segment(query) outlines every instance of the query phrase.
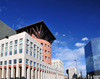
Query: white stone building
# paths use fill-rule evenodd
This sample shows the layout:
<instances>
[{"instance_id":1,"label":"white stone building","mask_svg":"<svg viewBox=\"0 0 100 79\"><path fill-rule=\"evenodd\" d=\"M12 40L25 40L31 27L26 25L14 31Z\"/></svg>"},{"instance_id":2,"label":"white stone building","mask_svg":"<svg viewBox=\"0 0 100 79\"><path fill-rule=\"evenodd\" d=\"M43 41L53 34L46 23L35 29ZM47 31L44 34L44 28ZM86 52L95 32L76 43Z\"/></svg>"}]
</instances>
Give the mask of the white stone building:
<instances>
[{"instance_id":1,"label":"white stone building","mask_svg":"<svg viewBox=\"0 0 100 79\"><path fill-rule=\"evenodd\" d=\"M62 69L60 70L64 71L64 66L63 62L59 59L54 60L50 61L52 62L52 66L56 67L58 69Z\"/></svg>"},{"instance_id":2,"label":"white stone building","mask_svg":"<svg viewBox=\"0 0 100 79\"><path fill-rule=\"evenodd\" d=\"M15 35L10 36L9 38L5 38L1 40L0 41L0 79L64 79L64 73L62 69L63 69L63 63L60 63L61 64L60 68L58 65L58 69L55 68L57 67L50 66L52 65L46 63L42 61L42 45L33 38L28 34L25 32L20 33ZM58 64L59 65L59 62Z\"/></svg>"}]
</instances>

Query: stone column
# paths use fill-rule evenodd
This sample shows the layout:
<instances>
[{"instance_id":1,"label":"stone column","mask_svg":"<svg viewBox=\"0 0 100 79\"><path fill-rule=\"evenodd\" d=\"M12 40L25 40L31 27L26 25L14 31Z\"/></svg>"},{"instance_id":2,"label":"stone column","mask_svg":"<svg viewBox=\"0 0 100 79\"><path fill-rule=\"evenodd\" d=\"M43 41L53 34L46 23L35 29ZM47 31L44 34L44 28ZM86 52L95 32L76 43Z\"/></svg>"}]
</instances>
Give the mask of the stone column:
<instances>
[{"instance_id":1,"label":"stone column","mask_svg":"<svg viewBox=\"0 0 100 79\"><path fill-rule=\"evenodd\" d=\"M5 78L4 77L4 62L3 60L2 69L2 78L1 79Z\"/></svg>"},{"instance_id":2,"label":"stone column","mask_svg":"<svg viewBox=\"0 0 100 79\"><path fill-rule=\"evenodd\" d=\"M16 70L16 79L19 79L19 66L18 62L19 64L19 59L17 59L17 63L16 67L17 65Z\"/></svg>"}]
</instances>

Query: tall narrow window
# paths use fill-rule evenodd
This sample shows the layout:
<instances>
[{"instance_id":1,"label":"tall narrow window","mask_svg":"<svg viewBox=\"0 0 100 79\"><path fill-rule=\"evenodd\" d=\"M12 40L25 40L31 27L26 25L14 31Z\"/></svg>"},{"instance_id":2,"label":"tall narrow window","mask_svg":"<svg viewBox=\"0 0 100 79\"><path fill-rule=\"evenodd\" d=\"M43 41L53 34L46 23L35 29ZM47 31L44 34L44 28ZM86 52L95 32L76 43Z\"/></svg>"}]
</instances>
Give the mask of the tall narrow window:
<instances>
[{"instance_id":1,"label":"tall narrow window","mask_svg":"<svg viewBox=\"0 0 100 79\"><path fill-rule=\"evenodd\" d=\"M0 66L2 66L3 62L1 60L0 62Z\"/></svg>"},{"instance_id":2,"label":"tall narrow window","mask_svg":"<svg viewBox=\"0 0 100 79\"><path fill-rule=\"evenodd\" d=\"M40 53L40 61L42 58L42 53Z\"/></svg>"},{"instance_id":3,"label":"tall narrow window","mask_svg":"<svg viewBox=\"0 0 100 79\"><path fill-rule=\"evenodd\" d=\"M28 38L26 41L27 45L29 42Z\"/></svg>"},{"instance_id":4,"label":"tall narrow window","mask_svg":"<svg viewBox=\"0 0 100 79\"><path fill-rule=\"evenodd\" d=\"M36 49L34 49L34 57L36 57Z\"/></svg>"},{"instance_id":5,"label":"tall narrow window","mask_svg":"<svg viewBox=\"0 0 100 79\"><path fill-rule=\"evenodd\" d=\"M9 60L9 64L13 63L11 62L13 61Z\"/></svg>"},{"instance_id":6,"label":"tall narrow window","mask_svg":"<svg viewBox=\"0 0 100 79\"><path fill-rule=\"evenodd\" d=\"M19 42L22 43L23 42L23 38L21 38Z\"/></svg>"},{"instance_id":7,"label":"tall narrow window","mask_svg":"<svg viewBox=\"0 0 100 79\"><path fill-rule=\"evenodd\" d=\"M37 59L39 59L39 52L37 50Z\"/></svg>"},{"instance_id":8,"label":"tall narrow window","mask_svg":"<svg viewBox=\"0 0 100 79\"><path fill-rule=\"evenodd\" d=\"M11 41L10 44L11 45L14 43Z\"/></svg>"},{"instance_id":9,"label":"tall narrow window","mask_svg":"<svg viewBox=\"0 0 100 79\"><path fill-rule=\"evenodd\" d=\"M1 53L1 57L3 57L4 49L4 44L2 44Z\"/></svg>"},{"instance_id":10,"label":"tall narrow window","mask_svg":"<svg viewBox=\"0 0 100 79\"><path fill-rule=\"evenodd\" d=\"M33 44L31 41L30 44L31 48Z\"/></svg>"},{"instance_id":11,"label":"tall narrow window","mask_svg":"<svg viewBox=\"0 0 100 79\"><path fill-rule=\"evenodd\" d=\"M34 50L36 47L36 45L34 45Z\"/></svg>"},{"instance_id":12,"label":"tall narrow window","mask_svg":"<svg viewBox=\"0 0 100 79\"><path fill-rule=\"evenodd\" d=\"M7 56L8 48L7 46L5 49L5 56Z\"/></svg>"},{"instance_id":13,"label":"tall narrow window","mask_svg":"<svg viewBox=\"0 0 100 79\"><path fill-rule=\"evenodd\" d=\"M15 45L14 50L14 54L17 54L17 45Z\"/></svg>"},{"instance_id":14,"label":"tall narrow window","mask_svg":"<svg viewBox=\"0 0 100 79\"><path fill-rule=\"evenodd\" d=\"M43 46L43 43L40 44Z\"/></svg>"},{"instance_id":15,"label":"tall narrow window","mask_svg":"<svg viewBox=\"0 0 100 79\"><path fill-rule=\"evenodd\" d=\"M6 43L6 46L8 46L8 43Z\"/></svg>"},{"instance_id":16,"label":"tall narrow window","mask_svg":"<svg viewBox=\"0 0 100 79\"><path fill-rule=\"evenodd\" d=\"M15 40L15 44L19 43L17 42L19 41Z\"/></svg>"},{"instance_id":17,"label":"tall narrow window","mask_svg":"<svg viewBox=\"0 0 100 79\"><path fill-rule=\"evenodd\" d=\"M28 54L28 50L29 46L27 44L26 46L26 54Z\"/></svg>"},{"instance_id":18,"label":"tall narrow window","mask_svg":"<svg viewBox=\"0 0 100 79\"><path fill-rule=\"evenodd\" d=\"M16 58L15 60L14 58L14 64L18 63L17 62Z\"/></svg>"},{"instance_id":19,"label":"tall narrow window","mask_svg":"<svg viewBox=\"0 0 100 79\"><path fill-rule=\"evenodd\" d=\"M10 55L12 55L12 45L10 48Z\"/></svg>"},{"instance_id":20,"label":"tall narrow window","mask_svg":"<svg viewBox=\"0 0 100 79\"><path fill-rule=\"evenodd\" d=\"M30 56L32 56L32 46L30 49Z\"/></svg>"},{"instance_id":21,"label":"tall narrow window","mask_svg":"<svg viewBox=\"0 0 100 79\"><path fill-rule=\"evenodd\" d=\"M32 61L30 61L30 65L32 66Z\"/></svg>"},{"instance_id":22,"label":"tall narrow window","mask_svg":"<svg viewBox=\"0 0 100 79\"><path fill-rule=\"evenodd\" d=\"M34 62L34 67L36 67L36 62Z\"/></svg>"},{"instance_id":23,"label":"tall narrow window","mask_svg":"<svg viewBox=\"0 0 100 79\"><path fill-rule=\"evenodd\" d=\"M26 59L26 64L28 64L28 59Z\"/></svg>"},{"instance_id":24,"label":"tall narrow window","mask_svg":"<svg viewBox=\"0 0 100 79\"><path fill-rule=\"evenodd\" d=\"M37 67L39 67L39 63L37 63Z\"/></svg>"},{"instance_id":25,"label":"tall narrow window","mask_svg":"<svg viewBox=\"0 0 100 79\"><path fill-rule=\"evenodd\" d=\"M22 48L23 44L20 44L19 47L19 53L22 53Z\"/></svg>"},{"instance_id":26,"label":"tall narrow window","mask_svg":"<svg viewBox=\"0 0 100 79\"><path fill-rule=\"evenodd\" d=\"M4 65L7 65L7 61L6 62L5 60Z\"/></svg>"}]
</instances>

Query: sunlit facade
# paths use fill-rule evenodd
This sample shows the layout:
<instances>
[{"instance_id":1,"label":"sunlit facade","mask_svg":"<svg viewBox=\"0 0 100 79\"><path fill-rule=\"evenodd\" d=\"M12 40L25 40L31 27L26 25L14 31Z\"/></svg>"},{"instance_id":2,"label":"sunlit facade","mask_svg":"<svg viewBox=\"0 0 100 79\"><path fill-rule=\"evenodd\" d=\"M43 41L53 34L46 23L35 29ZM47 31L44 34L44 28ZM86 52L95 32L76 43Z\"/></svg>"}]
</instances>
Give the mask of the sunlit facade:
<instances>
[{"instance_id":1,"label":"sunlit facade","mask_svg":"<svg viewBox=\"0 0 100 79\"><path fill-rule=\"evenodd\" d=\"M96 76L100 76L100 36L99 38L95 38L90 40L90 41L85 47L85 54L86 66L87 76L89 73L90 76L95 77Z\"/></svg>"}]
</instances>

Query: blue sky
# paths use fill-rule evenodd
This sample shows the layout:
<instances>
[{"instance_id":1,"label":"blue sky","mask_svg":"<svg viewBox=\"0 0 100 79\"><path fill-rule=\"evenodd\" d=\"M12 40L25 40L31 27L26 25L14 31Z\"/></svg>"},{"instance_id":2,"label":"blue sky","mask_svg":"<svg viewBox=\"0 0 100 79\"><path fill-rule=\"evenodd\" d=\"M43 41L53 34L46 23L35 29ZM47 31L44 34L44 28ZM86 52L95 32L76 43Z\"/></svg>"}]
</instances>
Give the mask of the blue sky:
<instances>
[{"instance_id":1,"label":"blue sky","mask_svg":"<svg viewBox=\"0 0 100 79\"><path fill-rule=\"evenodd\" d=\"M57 59L57 58L61 59L64 63L64 67L65 69L69 67L75 66L75 61L73 60L77 59L78 70L80 73L81 69L83 71L83 75L85 75L86 70L85 69L84 48L84 45L89 42L89 41L91 38L95 38L100 36L100 4L100 0L0 0L0 20L1 20L9 26L14 29L17 29L33 23L43 20L51 31L55 36L57 39L52 45L52 59ZM65 74L65 71L64 72Z\"/></svg>"}]
</instances>

